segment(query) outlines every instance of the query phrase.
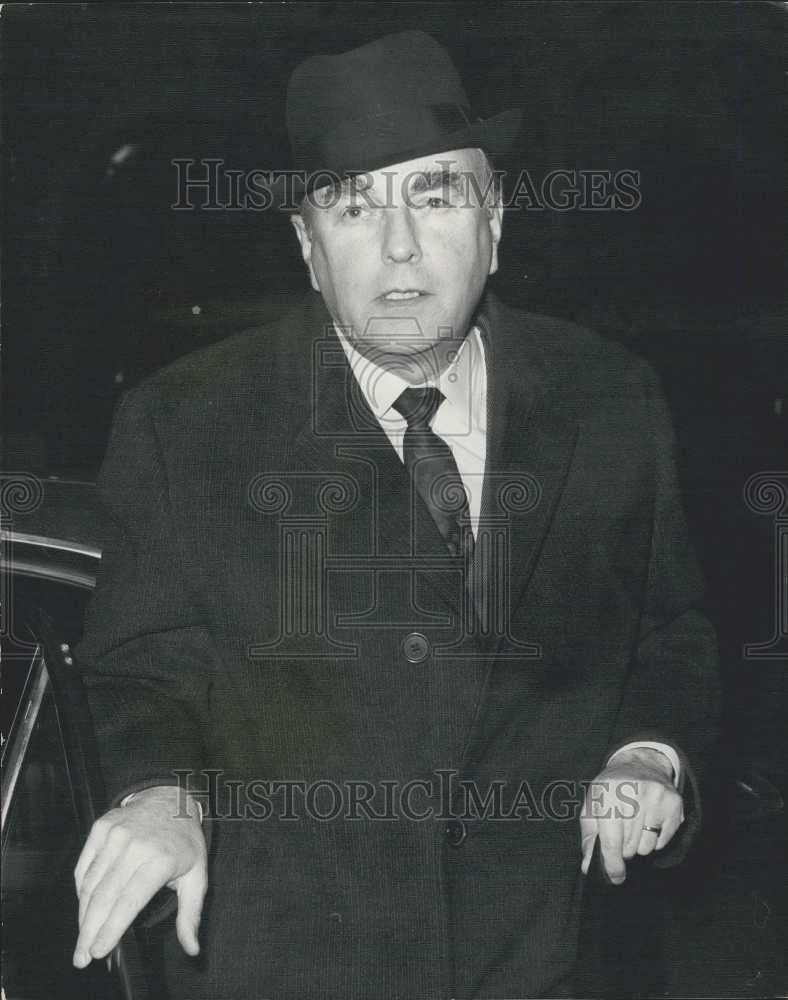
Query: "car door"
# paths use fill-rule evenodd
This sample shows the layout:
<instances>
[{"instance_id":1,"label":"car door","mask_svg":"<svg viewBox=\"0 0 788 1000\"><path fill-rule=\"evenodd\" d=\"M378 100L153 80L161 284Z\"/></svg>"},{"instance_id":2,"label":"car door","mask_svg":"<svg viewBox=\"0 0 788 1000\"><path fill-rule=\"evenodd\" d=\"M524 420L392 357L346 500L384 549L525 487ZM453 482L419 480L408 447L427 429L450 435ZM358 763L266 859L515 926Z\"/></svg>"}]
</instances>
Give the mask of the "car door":
<instances>
[{"instance_id":1,"label":"car door","mask_svg":"<svg viewBox=\"0 0 788 1000\"><path fill-rule=\"evenodd\" d=\"M91 744L92 729L82 687L70 651L80 631L85 604L94 583L99 550L58 539L5 532L3 569L4 627L2 787L2 979L5 1000L50 1000L54 997L89 996L98 1000L137 1000L148 995L148 986L133 933L128 933L109 957L79 972L70 963L78 931L73 869L88 831L101 806L101 781Z\"/></svg>"}]
</instances>

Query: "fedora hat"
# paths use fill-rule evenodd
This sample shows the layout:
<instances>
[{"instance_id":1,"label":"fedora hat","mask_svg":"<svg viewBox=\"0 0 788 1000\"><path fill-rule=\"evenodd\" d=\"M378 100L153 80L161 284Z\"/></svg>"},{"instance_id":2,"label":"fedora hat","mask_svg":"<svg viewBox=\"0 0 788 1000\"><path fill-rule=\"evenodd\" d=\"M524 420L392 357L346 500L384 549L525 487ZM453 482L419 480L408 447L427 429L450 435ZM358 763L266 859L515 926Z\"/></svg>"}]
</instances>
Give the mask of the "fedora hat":
<instances>
[{"instance_id":1,"label":"fedora hat","mask_svg":"<svg viewBox=\"0 0 788 1000\"><path fill-rule=\"evenodd\" d=\"M410 30L388 35L347 52L310 57L294 70L288 85L285 117L291 146L293 169L306 178L302 193L330 182L330 175L344 176L379 169L388 165L456 148L480 147L494 157L506 153L514 142L521 120L521 111L512 108L485 120L474 115L456 69L446 49L423 31Z\"/></svg>"}]
</instances>

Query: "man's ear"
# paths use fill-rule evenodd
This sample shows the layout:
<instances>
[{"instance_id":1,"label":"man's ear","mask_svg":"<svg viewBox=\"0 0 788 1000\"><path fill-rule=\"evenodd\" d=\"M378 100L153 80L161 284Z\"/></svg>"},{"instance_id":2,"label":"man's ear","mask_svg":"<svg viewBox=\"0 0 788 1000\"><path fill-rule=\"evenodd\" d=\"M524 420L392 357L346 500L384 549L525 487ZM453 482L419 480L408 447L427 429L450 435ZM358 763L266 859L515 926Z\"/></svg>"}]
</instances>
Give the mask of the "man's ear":
<instances>
[{"instance_id":1,"label":"man's ear","mask_svg":"<svg viewBox=\"0 0 788 1000\"><path fill-rule=\"evenodd\" d=\"M500 241L502 232L503 207L499 199L496 203L488 207L489 216L488 223L490 227L492 245L491 252L491 260L488 275L494 274L498 269L498 245Z\"/></svg>"},{"instance_id":2,"label":"man's ear","mask_svg":"<svg viewBox=\"0 0 788 1000\"><path fill-rule=\"evenodd\" d=\"M303 217L301 214L294 214L290 216L290 220L295 230L300 246L303 260L307 267L312 288L319 293L320 289L311 260L312 254L312 241L311 236Z\"/></svg>"}]
</instances>

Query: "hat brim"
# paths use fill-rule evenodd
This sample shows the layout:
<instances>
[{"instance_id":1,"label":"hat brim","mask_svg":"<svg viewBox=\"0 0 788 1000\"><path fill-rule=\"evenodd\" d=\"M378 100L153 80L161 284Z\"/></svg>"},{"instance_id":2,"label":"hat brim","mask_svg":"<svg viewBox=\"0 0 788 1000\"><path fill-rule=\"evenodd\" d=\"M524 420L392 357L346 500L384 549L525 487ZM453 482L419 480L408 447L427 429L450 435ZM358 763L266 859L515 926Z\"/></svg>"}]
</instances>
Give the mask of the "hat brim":
<instances>
[{"instance_id":1,"label":"hat brim","mask_svg":"<svg viewBox=\"0 0 788 1000\"><path fill-rule=\"evenodd\" d=\"M348 176L382 169L393 164L406 162L424 156L465 148L480 148L493 158L503 157L512 150L519 133L522 121L522 109L508 109L492 117L472 122L463 128L431 139L416 145L362 160L353 170L342 169L334 171L331 166L321 167L319 171L312 171L308 174L295 174L278 178L270 187L273 205L281 211L292 213L299 211L295 206L307 193L326 185L328 177L334 172L338 176Z\"/></svg>"}]
</instances>

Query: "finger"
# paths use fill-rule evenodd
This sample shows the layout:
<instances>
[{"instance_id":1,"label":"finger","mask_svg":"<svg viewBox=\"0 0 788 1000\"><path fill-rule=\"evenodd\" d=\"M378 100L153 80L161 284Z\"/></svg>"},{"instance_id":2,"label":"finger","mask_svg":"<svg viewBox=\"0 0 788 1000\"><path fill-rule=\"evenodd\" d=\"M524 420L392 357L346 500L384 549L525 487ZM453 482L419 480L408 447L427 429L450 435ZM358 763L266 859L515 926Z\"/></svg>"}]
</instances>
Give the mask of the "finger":
<instances>
[{"instance_id":1,"label":"finger","mask_svg":"<svg viewBox=\"0 0 788 1000\"><path fill-rule=\"evenodd\" d=\"M661 827L657 826L653 823L644 823L637 849L637 854L641 856L645 856L651 853L655 848L662 829Z\"/></svg>"},{"instance_id":2,"label":"finger","mask_svg":"<svg viewBox=\"0 0 788 1000\"><path fill-rule=\"evenodd\" d=\"M581 847L581 852L582 856L581 869L582 873L586 875L589 869L597 835L597 820L584 814L580 817Z\"/></svg>"},{"instance_id":3,"label":"finger","mask_svg":"<svg viewBox=\"0 0 788 1000\"><path fill-rule=\"evenodd\" d=\"M644 822L637 853L644 856L657 849L663 847L670 841L683 820L683 804L680 797L675 795L654 805L646 811Z\"/></svg>"},{"instance_id":4,"label":"finger","mask_svg":"<svg viewBox=\"0 0 788 1000\"><path fill-rule=\"evenodd\" d=\"M582 841L582 857L581 870L584 875L587 875L590 867L597 837L596 832Z\"/></svg>"},{"instance_id":5,"label":"finger","mask_svg":"<svg viewBox=\"0 0 788 1000\"><path fill-rule=\"evenodd\" d=\"M93 950L96 938L112 911L118 899L126 890L144 863L140 861L133 863L126 861L118 866L117 870L113 870L107 882L101 882L92 895L85 909L74 954L74 964L82 968L94 957L98 957Z\"/></svg>"},{"instance_id":6,"label":"finger","mask_svg":"<svg viewBox=\"0 0 788 1000\"><path fill-rule=\"evenodd\" d=\"M74 874L76 889L79 894L85 874L103 845L111 827L111 822L104 816L94 822L74 870Z\"/></svg>"},{"instance_id":7,"label":"finger","mask_svg":"<svg viewBox=\"0 0 788 1000\"><path fill-rule=\"evenodd\" d=\"M655 850L660 850L666 846L672 839L683 821L683 809L672 815L665 821L655 846Z\"/></svg>"},{"instance_id":8,"label":"finger","mask_svg":"<svg viewBox=\"0 0 788 1000\"><path fill-rule=\"evenodd\" d=\"M644 856L653 852L663 833L668 828L669 836L672 836L669 817L665 816L664 811L656 811L652 810L646 813L638 848L638 854ZM672 827L673 833L677 827L677 823L673 822Z\"/></svg>"},{"instance_id":9,"label":"finger","mask_svg":"<svg viewBox=\"0 0 788 1000\"><path fill-rule=\"evenodd\" d=\"M623 856L623 826L621 820L600 821L599 828L599 836L604 868L613 884L619 884L625 880L626 874L626 868Z\"/></svg>"},{"instance_id":10,"label":"finger","mask_svg":"<svg viewBox=\"0 0 788 1000\"><path fill-rule=\"evenodd\" d=\"M137 915L158 890L165 884L169 870L166 859L157 858L143 863L137 868L119 893L114 896L105 911L105 918L98 927L93 940L87 945L92 958L101 958L108 954L118 943Z\"/></svg>"},{"instance_id":11,"label":"finger","mask_svg":"<svg viewBox=\"0 0 788 1000\"><path fill-rule=\"evenodd\" d=\"M117 865L121 857L128 847L128 834L121 827L113 827L108 833L101 847L83 876L78 892L79 900L79 918L80 928L84 917L84 912L95 890L105 877L110 869Z\"/></svg>"},{"instance_id":12,"label":"finger","mask_svg":"<svg viewBox=\"0 0 788 1000\"><path fill-rule=\"evenodd\" d=\"M622 849L623 856L627 861L636 855L641 837L644 823L643 810L641 807L632 818L624 821L624 835Z\"/></svg>"},{"instance_id":13,"label":"finger","mask_svg":"<svg viewBox=\"0 0 788 1000\"><path fill-rule=\"evenodd\" d=\"M146 859L146 855L141 848L131 842L115 854L109 864L104 865L103 875L95 884L90 872L86 875L79 901L79 928L82 929L87 911L93 906L101 906L104 900L113 900L126 885L135 872Z\"/></svg>"},{"instance_id":14,"label":"finger","mask_svg":"<svg viewBox=\"0 0 788 1000\"><path fill-rule=\"evenodd\" d=\"M197 934L207 887L207 872L204 864L198 864L178 880L176 887L178 898L178 910L176 920L176 932L182 947L187 954L195 956L199 953L199 943Z\"/></svg>"}]
</instances>

